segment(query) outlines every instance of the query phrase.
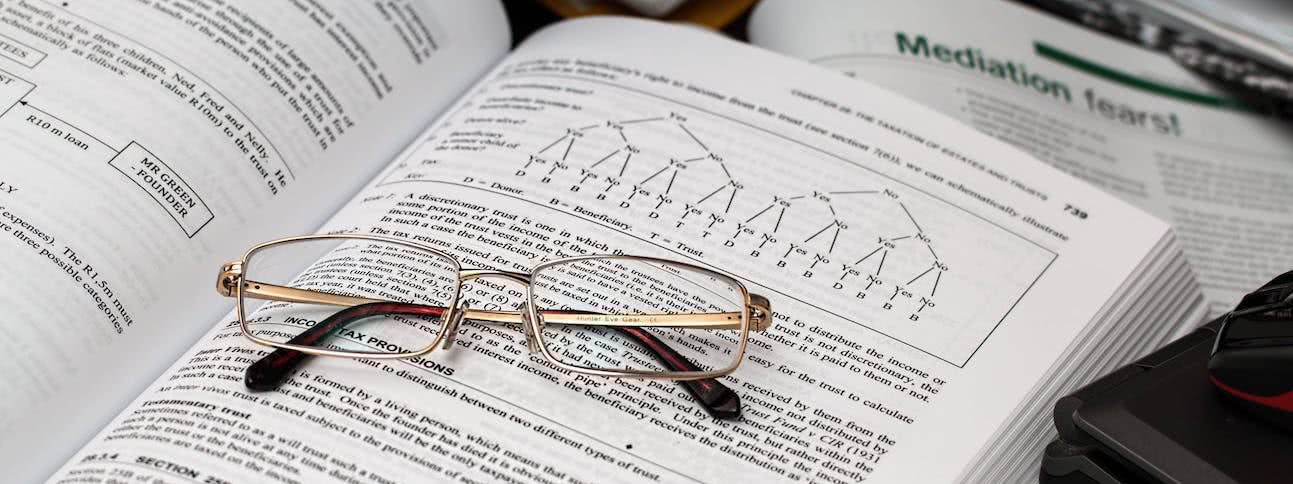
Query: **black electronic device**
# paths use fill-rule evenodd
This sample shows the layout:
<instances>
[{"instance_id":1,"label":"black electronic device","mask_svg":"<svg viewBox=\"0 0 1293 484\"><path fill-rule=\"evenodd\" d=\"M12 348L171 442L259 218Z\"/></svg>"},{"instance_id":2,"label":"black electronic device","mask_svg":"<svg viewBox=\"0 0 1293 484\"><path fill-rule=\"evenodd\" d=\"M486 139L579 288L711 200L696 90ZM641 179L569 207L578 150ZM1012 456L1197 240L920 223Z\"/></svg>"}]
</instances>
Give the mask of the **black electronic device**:
<instances>
[{"instance_id":1,"label":"black electronic device","mask_svg":"<svg viewBox=\"0 0 1293 484\"><path fill-rule=\"evenodd\" d=\"M1283 423L1288 414L1228 392L1223 385L1253 395L1277 398L1293 388L1287 376L1293 372L1269 365L1283 360L1266 352L1293 352L1293 320L1290 313L1293 300L1293 272L1289 272L1245 297L1236 310L1144 357L1085 386L1055 403L1054 420L1059 437L1045 448L1039 479L1042 484L1204 483L1289 482L1293 476L1293 431L1269 423ZM1226 400L1240 400L1244 405L1235 405Z\"/></svg>"},{"instance_id":2,"label":"black electronic device","mask_svg":"<svg viewBox=\"0 0 1293 484\"><path fill-rule=\"evenodd\" d=\"M1208 365L1209 380L1224 394L1237 404L1272 423L1293 432L1293 270L1276 278L1261 288L1245 296L1236 309L1223 318Z\"/></svg>"}]
</instances>

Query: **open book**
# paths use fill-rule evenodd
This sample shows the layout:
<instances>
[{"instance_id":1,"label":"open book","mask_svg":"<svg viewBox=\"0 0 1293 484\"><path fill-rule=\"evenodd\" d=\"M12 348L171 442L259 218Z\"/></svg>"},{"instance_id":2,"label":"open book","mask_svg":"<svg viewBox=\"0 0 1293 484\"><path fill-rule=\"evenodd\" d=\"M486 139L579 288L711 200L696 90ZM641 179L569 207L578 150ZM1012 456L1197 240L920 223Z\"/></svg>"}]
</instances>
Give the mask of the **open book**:
<instances>
[{"instance_id":1,"label":"open book","mask_svg":"<svg viewBox=\"0 0 1293 484\"><path fill-rule=\"evenodd\" d=\"M0 397L0 463L14 480L232 482L532 481L536 482L937 481L953 479L980 460L1025 460L1039 451L1052 398L1198 323L1207 307L1169 224L973 129L882 89L689 27L611 18L565 22L536 34L511 53L501 7L486 1L69 3L20 0L0 8L0 226L5 284ZM675 384L566 374L527 352L520 329L464 323L455 344L420 361L312 359L277 393L251 393L242 380L248 364L269 351L243 338L227 301L213 292L219 267L261 240L312 232L384 235L433 245L457 256L464 266L523 271L536 259L591 253L626 253L682 260L732 274L771 301L776 321L752 338L737 371L723 380L743 401L742 420L711 420Z\"/></svg>"}]
</instances>

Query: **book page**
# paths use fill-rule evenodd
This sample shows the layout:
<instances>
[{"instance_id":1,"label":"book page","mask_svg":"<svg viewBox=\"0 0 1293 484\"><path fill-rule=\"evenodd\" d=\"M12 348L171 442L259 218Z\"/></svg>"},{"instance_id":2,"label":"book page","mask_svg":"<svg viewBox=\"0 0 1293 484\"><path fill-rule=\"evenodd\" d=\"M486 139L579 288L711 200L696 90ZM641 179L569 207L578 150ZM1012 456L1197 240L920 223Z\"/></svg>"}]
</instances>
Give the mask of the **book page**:
<instances>
[{"instance_id":1,"label":"book page","mask_svg":"<svg viewBox=\"0 0 1293 484\"><path fill-rule=\"evenodd\" d=\"M1168 232L1167 225L1018 151L880 89L687 27L623 19L567 21L532 36L324 227L324 231L385 235L454 253L464 267L524 271L537 259L620 252L674 259L724 270L771 300L776 324L751 336L741 367L722 381L740 395L743 418L732 422L710 418L676 383L590 376L563 370L528 350L520 328L464 322L451 348L412 360L311 359L277 392L250 392L241 381L246 367L268 352L243 338L236 321L225 320L64 467L55 482L110 476L226 481L341 482L361 481L708 482L751 481L855 482L864 479L934 482L953 478ZM524 291L492 282L471 284L462 303L481 309L515 308ZM331 259L318 269L358 284L391 285L360 260Z\"/></svg>"},{"instance_id":2,"label":"book page","mask_svg":"<svg viewBox=\"0 0 1293 484\"><path fill-rule=\"evenodd\" d=\"M1293 131L1287 124L1251 113L1163 55L1080 28L1016 4L985 1L938 4L877 2L765 1L751 18L751 42L837 70L900 93L1018 147L1063 170L1174 223L1213 306L1213 316L1231 310L1243 295L1293 266L1293 249L1286 242L1293 238L1293 162Z\"/></svg>"},{"instance_id":3,"label":"book page","mask_svg":"<svg viewBox=\"0 0 1293 484\"><path fill-rule=\"evenodd\" d=\"M0 397L0 467L28 468L47 450L61 459L77 448L197 339L230 305L210 297L213 264L254 240L316 228L506 50L508 35L499 4L484 2L247 2L168 0L117 2L55 2L26 0L0 2L0 223L0 263L11 277L0 297L4 309L0 372L10 384Z\"/></svg>"}]
</instances>

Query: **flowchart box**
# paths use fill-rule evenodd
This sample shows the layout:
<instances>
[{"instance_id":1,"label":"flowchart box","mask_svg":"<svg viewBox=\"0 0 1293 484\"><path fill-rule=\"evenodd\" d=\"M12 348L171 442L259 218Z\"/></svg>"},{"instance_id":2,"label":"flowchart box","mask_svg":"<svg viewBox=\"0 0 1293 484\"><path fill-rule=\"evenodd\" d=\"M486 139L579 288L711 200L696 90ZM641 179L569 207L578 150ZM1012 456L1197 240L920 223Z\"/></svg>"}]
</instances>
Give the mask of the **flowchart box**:
<instances>
[{"instance_id":1,"label":"flowchart box","mask_svg":"<svg viewBox=\"0 0 1293 484\"><path fill-rule=\"evenodd\" d=\"M110 160L108 164L127 177L159 204L181 228L189 238L193 237L215 217L207 205L187 183L165 163L153 154L132 140L129 145Z\"/></svg>"},{"instance_id":2,"label":"flowchart box","mask_svg":"<svg viewBox=\"0 0 1293 484\"><path fill-rule=\"evenodd\" d=\"M0 55L28 68L33 68L46 58L47 54L30 46L10 37L0 34Z\"/></svg>"},{"instance_id":3,"label":"flowchart box","mask_svg":"<svg viewBox=\"0 0 1293 484\"><path fill-rule=\"evenodd\" d=\"M33 90L35 85L14 75L0 69L0 113L5 113L16 104L25 96Z\"/></svg>"}]
</instances>

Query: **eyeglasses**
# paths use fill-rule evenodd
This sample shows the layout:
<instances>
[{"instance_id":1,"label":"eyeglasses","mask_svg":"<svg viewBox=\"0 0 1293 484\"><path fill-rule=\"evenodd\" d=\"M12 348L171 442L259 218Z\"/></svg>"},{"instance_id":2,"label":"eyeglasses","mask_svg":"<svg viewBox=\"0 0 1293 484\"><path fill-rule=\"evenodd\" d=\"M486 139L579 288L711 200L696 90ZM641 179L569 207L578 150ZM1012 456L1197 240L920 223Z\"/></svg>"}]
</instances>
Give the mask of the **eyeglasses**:
<instances>
[{"instance_id":1,"label":"eyeglasses","mask_svg":"<svg viewBox=\"0 0 1293 484\"><path fill-rule=\"evenodd\" d=\"M764 331L774 319L767 298L748 292L742 283L729 275L691 264L655 258L619 255L578 256L539 263L528 273L462 268L458 259L435 248L409 241L368 235L315 235L280 239L255 245L239 260L223 265L217 284L218 293L236 299L241 332L253 342L277 349L248 368L245 383L252 390L276 389L307 357L318 356L377 359L410 358L417 364L435 365L423 356L438 348L449 349L466 330L459 326L464 320L485 325L521 326L528 351L558 371L605 376L679 381L710 415L728 420L740 415L739 397L715 378L732 373L741 363L750 331ZM499 361L515 363L524 353L513 345L494 345L475 339L458 343ZM512 332L489 330L496 338L514 341ZM485 261L492 255L482 251L471 255ZM524 288L519 290L488 278L511 282ZM468 298L482 307L470 308Z\"/></svg>"}]
</instances>

